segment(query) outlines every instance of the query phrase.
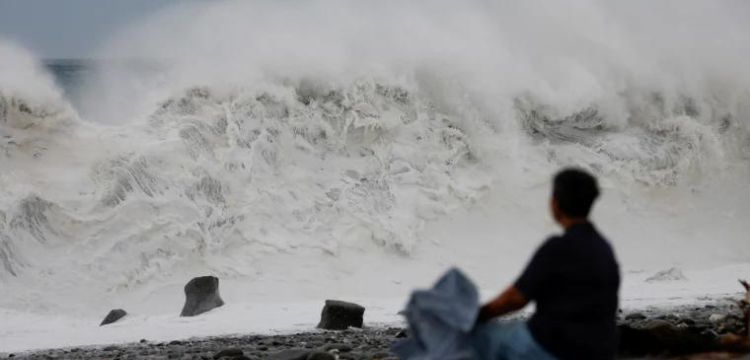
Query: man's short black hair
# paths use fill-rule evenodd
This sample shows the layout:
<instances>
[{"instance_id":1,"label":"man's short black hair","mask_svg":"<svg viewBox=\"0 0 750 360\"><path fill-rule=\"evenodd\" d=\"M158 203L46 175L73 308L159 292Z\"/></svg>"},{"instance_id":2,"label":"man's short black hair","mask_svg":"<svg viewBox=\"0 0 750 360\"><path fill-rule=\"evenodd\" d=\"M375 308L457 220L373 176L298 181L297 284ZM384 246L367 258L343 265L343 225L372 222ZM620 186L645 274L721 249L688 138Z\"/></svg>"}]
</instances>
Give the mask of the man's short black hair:
<instances>
[{"instance_id":1,"label":"man's short black hair","mask_svg":"<svg viewBox=\"0 0 750 360\"><path fill-rule=\"evenodd\" d=\"M588 216L594 202L600 194L596 179L590 174L582 169L572 168L568 168L561 171L555 175L553 183L553 196L557 201L559 209L567 216L575 218Z\"/></svg>"}]
</instances>

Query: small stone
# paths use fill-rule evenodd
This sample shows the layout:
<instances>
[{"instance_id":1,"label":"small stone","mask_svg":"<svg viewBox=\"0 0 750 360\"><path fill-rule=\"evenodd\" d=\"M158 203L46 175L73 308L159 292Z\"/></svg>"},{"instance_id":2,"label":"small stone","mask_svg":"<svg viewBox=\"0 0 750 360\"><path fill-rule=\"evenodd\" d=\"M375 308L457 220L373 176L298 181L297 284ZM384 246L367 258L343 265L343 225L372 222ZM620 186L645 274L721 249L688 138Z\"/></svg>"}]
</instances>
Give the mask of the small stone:
<instances>
[{"instance_id":1,"label":"small stone","mask_svg":"<svg viewBox=\"0 0 750 360\"><path fill-rule=\"evenodd\" d=\"M219 279L213 276L196 277L186 284L184 291L187 298L180 316L193 316L201 314L220 306L225 305L219 294Z\"/></svg>"},{"instance_id":2,"label":"small stone","mask_svg":"<svg viewBox=\"0 0 750 360\"><path fill-rule=\"evenodd\" d=\"M718 339L720 335L715 331L711 329L707 329L703 331L700 334L704 336L716 339Z\"/></svg>"},{"instance_id":3,"label":"small stone","mask_svg":"<svg viewBox=\"0 0 750 360\"><path fill-rule=\"evenodd\" d=\"M652 330L655 329L666 329L671 328L673 327L671 323L667 321L660 319L656 319L644 323L640 326L641 328L646 329Z\"/></svg>"},{"instance_id":4,"label":"small stone","mask_svg":"<svg viewBox=\"0 0 750 360\"><path fill-rule=\"evenodd\" d=\"M147 340L146 339L142 339L138 342L142 343L142 344L147 342Z\"/></svg>"},{"instance_id":5,"label":"small stone","mask_svg":"<svg viewBox=\"0 0 750 360\"><path fill-rule=\"evenodd\" d=\"M325 346L324 345L324 350L328 351L333 350L337 350L340 352L345 353L350 352L354 349L350 345L341 343L336 343L332 344L329 344Z\"/></svg>"},{"instance_id":6,"label":"small stone","mask_svg":"<svg viewBox=\"0 0 750 360\"><path fill-rule=\"evenodd\" d=\"M713 314L709 316L708 320L713 323L721 322L722 321L726 319L726 315L722 314Z\"/></svg>"},{"instance_id":7,"label":"small stone","mask_svg":"<svg viewBox=\"0 0 750 360\"><path fill-rule=\"evenodd\" d=\"M696 324L696 323L693 319L687 318L683 319L682 318L682 323L689 326L695 326Z\"/></svg>"},{"instance_id":8,"label":"small stone","mask_svg":"<svg viewBox=\"0 0 750 360\"><path fill-rule=\"evenodd\" d=\"M365 308L357 304L341 301L331 300L327 300L321 314L321 320L318 326L318 328L330 330L345 330L351 327L361 328L363 325L363 317L365 310Z\"/></svg>"},{"instance_id":9,"label":"small stone","mask_svg":"<svg viewBox=\"0 0 750 360\"><path fill-rule=\"evenodd\" d=\"M271 355L268 358L268 360L306 360L311 353L311 351L306 349L287 349Z\"/></svg>"},{"instance_id":10,"label":"small stone","mask_svg":"<svg viewBox=\"0 0 750 360\"><path fill-rule=\"evenodd\" d=\"M182 345L182 342L178 340L174 340L169 342L169 345Z\"/></svg>"},{"instance_id":11,"label":"small stone","mask_svg":"<svg viewBox=\"0 0 750 360\"><path fill-rule=\"evenodd\" d=\"M661 320L663 320L673 322L674 322L680 319L675 315L673 314L664 314L656 317L656 319Z\"/></svg>"},{"instance_id":12,"label":"small stone","mask_svg":"<svg viewBox=\"0 0 750 360\"><path fill-rule=\"evenodd\" d=\"M228 348L223 350L222 350L214 355L213 359L230 358L235 358L239 357L244 356L244 354L242 350L238 348Z\"/></svg>"},{"instance_id":13,"label":"small stone","mask_svg":"<svg viewBox=\"0 0 750 360\"><path fill-rule=\"evenodd\" d=\"M370 358L373 359L391 359L393 358L390 353L384 352L380 352L372 354Z\"/></svg>"},{"instance_id":14,"label":"small stone","mask_svg":"<svg viewBox=\"0 0 750 360\"><path fill-rule=\"evenodd\" d=\"M640 313L632 313L625 316L625 320L632 321L640 320L644 320L647 318L644 314Z\"/></svg>"},{"instance_id":15,"label":"small stone","mask_svg":"<svg viewBox=\"0 0 750 360\"><path fill-rule=\"evenodd\" d=\"M114 309L109 312L100 324L100 326L102 326L113 323L119 320L127 315L126 311L122 309Z\"/></svg>"},{"instance_id":16,"label":"small stone","mask_svg":"<svg viewBox=\"0 0 750 360\"><path fill-rule=\"evenodd\" d=\"M314 351L316 352L311 353L307 356L306 360L336 360L335 356L327 352L318 351Z\"/></svg>"}]
</instances>

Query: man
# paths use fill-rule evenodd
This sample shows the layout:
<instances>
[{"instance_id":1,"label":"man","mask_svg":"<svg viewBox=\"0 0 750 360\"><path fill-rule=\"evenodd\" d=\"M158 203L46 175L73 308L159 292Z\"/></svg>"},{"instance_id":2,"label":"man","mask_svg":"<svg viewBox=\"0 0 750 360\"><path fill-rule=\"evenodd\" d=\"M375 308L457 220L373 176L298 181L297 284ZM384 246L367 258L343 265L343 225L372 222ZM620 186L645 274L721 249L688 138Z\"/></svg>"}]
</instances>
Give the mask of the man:
<instances>
[{"instance_id":1,"label":"man","mask_svg":"<svg viewBox=\"0 0 750 360\"><path fill-rule=\"evenodd\" d=\"M618 264L610 244L598 232L588 218L592 206L599 194L596 178L579 169L566 169L557 174L554 179L551 201L551 212L555 220L564 230L564 234L550 238L538 249L518 280L495 299L482 307L479 316L480 324L473 335L473 345L480 359L614 359L617 342L615 318L618 307L618 292L620 281ZM488 323L492 319L522 309L532 300L536 305L536 311L528 322L508 323Z\"/></svg>"}]
</instances>

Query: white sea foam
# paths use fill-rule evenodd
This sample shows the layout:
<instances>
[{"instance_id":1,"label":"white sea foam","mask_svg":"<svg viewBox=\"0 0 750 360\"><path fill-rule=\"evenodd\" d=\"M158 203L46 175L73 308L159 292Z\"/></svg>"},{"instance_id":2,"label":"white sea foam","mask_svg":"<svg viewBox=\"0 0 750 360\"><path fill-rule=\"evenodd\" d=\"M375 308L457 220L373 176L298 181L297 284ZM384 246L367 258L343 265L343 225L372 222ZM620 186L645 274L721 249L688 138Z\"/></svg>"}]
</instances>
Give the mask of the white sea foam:
<instances>
[{"instance_id":1,"label":"white sea foam","mask_svg":"<svg viewBox=\"0 0 750 360\"><path fill-rule=\"evenodd\" d=\"M17 311L104 312L116 304L145 313L163 313L179 307L179 286L192 276L213 273L239 287L244 301L289 302L299 298L405 296L410 288L427 283L451 263L463 266L484 287L496 289L513 278L537 243L553 229L545 213L550 175L562 165L578 165L598 174L605 193L595 219L614 242L627 277L676 266L687 270L746 262L750 192L746 188L750 155L750 85L748 25L740 14L749 10L744 2L603 3L584 1L562 4L532 1L521 3L451 2L225 1L181 5L126 28L101 51L102 58L138 58L113 65L90 82L82 107L74 110L31 57L12 45L0 44L0 131L3 135L0 182L0 282L12 295L0 298L0 307Z\"/></svg>"}]
</instances>

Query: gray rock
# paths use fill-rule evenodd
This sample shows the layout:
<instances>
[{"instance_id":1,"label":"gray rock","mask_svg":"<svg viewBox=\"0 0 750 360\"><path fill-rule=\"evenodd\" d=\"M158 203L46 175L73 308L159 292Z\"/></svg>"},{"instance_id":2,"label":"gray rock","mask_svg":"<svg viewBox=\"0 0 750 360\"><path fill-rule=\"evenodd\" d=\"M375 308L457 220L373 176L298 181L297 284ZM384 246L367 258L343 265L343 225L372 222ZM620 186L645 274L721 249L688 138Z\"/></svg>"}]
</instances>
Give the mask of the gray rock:
<instances>
[{"instance_id":1,"label":"gray rock","mask_svg":"<svg viewBox=\"0 0 750 360\"><path fill-rule=\"evenodd\" d=\"M351 352L353 349L351 345L342 343L331 343L333 344L328 344L324 346L323 345L323 349L327 351L334 350L343 353Z\"/></svg>"},{"instance_id":2,"label":"gray rock","mask_svg":"<svg viewBox=\"0 0 750 360\"><path fill-rule=\"evenodd\" d=\"M309 349L287 349L273 354L268 357L268 360L307 360L308 356L312 353Z\"/></svg>"},{"instance_id":3,"label":"gray rock","mask_svg":"<svg viewBox=\"0 0 750 360\"><path fill-rule=\"evenodd\" d=\"M631 321L638 320L644 320L647 318L644 314L640 313L632 313L625 316L625 320Z\"/></svg>"},{"instance_id":4,"label":"gray rock","mask_svg":"<svg viewBox=\"0 0 750 360\"><path fill-rule=\"evenodd\" d=\"M115 310L111 310L103 320L100 325L101 326L110 324L115 322L127 315L126 311L122 309L113 309Z\"/></svg>"},{"instance_id":5,"label":"gray rock","mask_svg":"<svg viewBox=\"0 0 750 360\"><path fill-rule=\"evenodd\" d=\"M321 351L316 351L311 353L307 356L306 360L336 360L336 356L330 353Z\"/></svg>"},{"instance_id":6,"label":"gray rock","mask_svg":"<svg viewBox=\"0 0 750 360\"><path fill-rule=\"evenodd\" d=\"M711 314L708 319L709 321L713 323L717 323L723 321L727 318L727 315L725 314Z\"/></svg>"},{"instance_id":7,"label":"gray rock","mask_svg":"<svg viewBox=\"0 0 750 360\"><path fill-rule=\"evenodd\" d=\"M242 350L238 348L228 348L223 350L222 350L214 355L213 359L221 359L223 358L228 359L232 359L241 357L245 356Z\"/></svg>"},{"instance_id":8,"label":"gray rock","mask_svg":"<svg viewBox=\"0 0 750 360\"><path fill-rule=\"evenodd\" d=\"M386 352L376 352L374 353L369 355L370 359L377 360L382 360L389 359L387 360L394 359L399 359Z\"/></svg>"},{"instance_id":9,"label":"gray rock","mask_svg":"<svg viewBox=\"0 0 750 360\"><path fill-rule=\"evenodd\" d=\"M347 302L332 300L326 300L325 305L322 311L320 324L318 324L318 328L330 330L345 330L351 327L361 328L363 325L363 317L365 310L365 308L357 304Z\"/></svg>"},{"instance_id":10,"label":"gray rock","mask_svg":"<svg viewBox=\"0 0 750 360\"><path fill-rule=\"evenodd\" d=\"M693 319L687 318L685 319L681 319L680 322L681 324L685 324L687 326L695 326L698 324Z\"/></svg>"},{"instance_id":11,"label":"gray rock","mask_svg":"<svg viewBox=\"0 0 750 360\"><path fill-rule=\"evenodd\" d=\"M198 315L223 305L224 303L219 294L219 279L213 276L196 277L188 282L184 289L186 297L186 301L180 316L193 316Z\"/></svg>"}]
</instances>

